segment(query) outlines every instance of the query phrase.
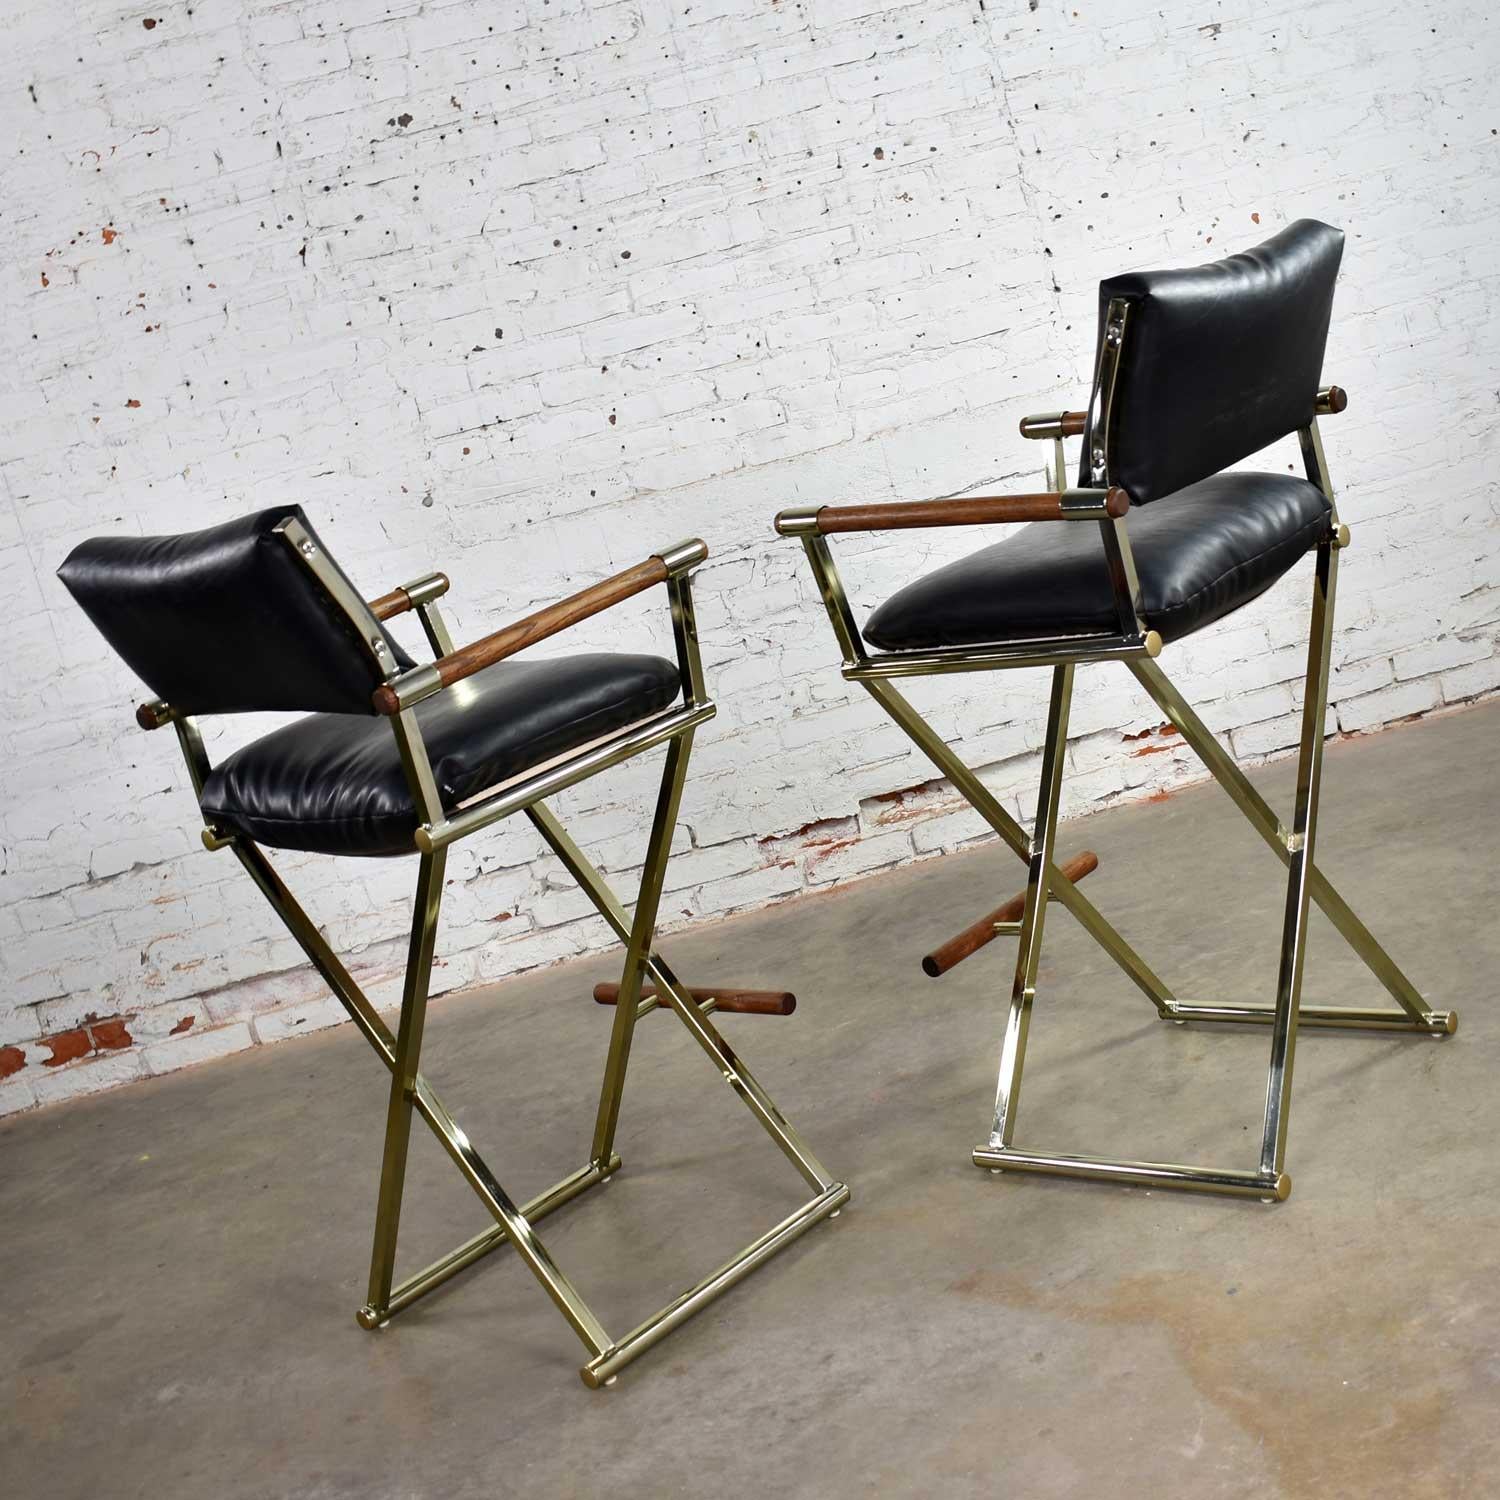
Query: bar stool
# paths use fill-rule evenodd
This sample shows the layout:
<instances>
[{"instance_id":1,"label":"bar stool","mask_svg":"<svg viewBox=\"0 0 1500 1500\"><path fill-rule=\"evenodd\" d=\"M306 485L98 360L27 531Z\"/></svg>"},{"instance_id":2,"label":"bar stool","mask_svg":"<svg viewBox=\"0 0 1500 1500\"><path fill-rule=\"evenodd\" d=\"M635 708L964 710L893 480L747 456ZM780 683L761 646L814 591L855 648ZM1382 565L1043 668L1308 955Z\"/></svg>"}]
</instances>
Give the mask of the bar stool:
<instances>
[{"instance_id":1,"label":"bar stool","mask_svg":"<svg viewBox=\"0 0 1500 1500\"><path fill-rule=\"evenodd\" d=\"M196 533L154 538L108 537L83 542L59 569L61 579L109 643L156 695L136 712L142 729L173 725L200 806L208 849L231 849L387 1068L391 1081L367 1300L356 1315L362 1328L376 1328L491 1251L512 1245L586 1347L583 1382L594 1389L820 1220L836 1215L850 1194L820 1163L709 1019L715 1010L789 1014L791 996L683 986L653 946L657 912L693 736L716 711L703 686L689 573L707 554L702 541L690 540L457 650L437 606L449 580L437 572L367 603L325 548L298 506L282 505ZM551 1189L517 1207L420 1071L420 1054L448 847L523 811L626 947L621 981L595 992L615 1009L589 1161ZM621 1168L614 1142L636 1019L655 1008L671 1008L815 1195L704 1280L623 1337L611 1336L543 1245L535 1224ZM418 873L400 1020L394 1035L282 881L261 846L357 857L417 855ZM633 916L546 805L546 798L659 745L666 757ZM412 1112L424 1120L496 1223L419 1273L393 1280ZM610 653L514 662L515 653L660 583L667 591L678 659ZM307 714L211 766L197 722L200 715L286 710ZM415 609L435 659L418 666L380 623Z\"/></svg>"},{"instance_id":2,"label":"bar stool","mask_svg":"<svg viewBox=\"0 0 1500 1500\"><path fill-rule=\"evenodd\" d=\"M1291 1189L1284 1163L1297 1026L1369 1029L1444 1036L1456 1030L1457 1012L1432 1008L1317 868L1314 857L1337 565L1350 533L1338 518L1317 417L1346 409L1345 392L1319 383L1344 235L1328 225L1304 219L1243 254L1199 267L1126 274L1102 283L1095 377L1088 409L1025 418L1021 434L1054 441L1054 489L1046 493L788 510L776 517L779 534L801 538L843 659L842 676L866 689L1028 867L1026 890L923 958L924 970L937 977L1002 932L1020 942L1002 1040L992 1130L972 1159L987 1168L1283 1200ZM1057 863L1057 821L1075 666L1097 661L1123 661L1288 870L1278 978L1272 1003L1181 1002L1077 887L1098 862L1091 852ZM1013 1139L1046 914L1051 899L1071 912L1168 1021L1265 1024L1272 1038L1259 1159L1249 1168L1214 1168L1020 1148ZM1157 664L1163 647L1229 615L1269 588L1310 551L1314 554L1312 603L1295 800L1289 827L1282 822ZM900 677L1051 666L1052 685L1034 831L1030 838L896 688ZM835 533L1029 522L1016 535L909 583L872 612L861 635L828 545ZM1310 903L1316 903L1394 999L1396 1008L1303 1006L1300 1001ZM1296 432L1307 477L1229 469L1271 442ZM1065 487L1064 438L1082 436L1081 488Z\"/></svg>"}]
</instances>

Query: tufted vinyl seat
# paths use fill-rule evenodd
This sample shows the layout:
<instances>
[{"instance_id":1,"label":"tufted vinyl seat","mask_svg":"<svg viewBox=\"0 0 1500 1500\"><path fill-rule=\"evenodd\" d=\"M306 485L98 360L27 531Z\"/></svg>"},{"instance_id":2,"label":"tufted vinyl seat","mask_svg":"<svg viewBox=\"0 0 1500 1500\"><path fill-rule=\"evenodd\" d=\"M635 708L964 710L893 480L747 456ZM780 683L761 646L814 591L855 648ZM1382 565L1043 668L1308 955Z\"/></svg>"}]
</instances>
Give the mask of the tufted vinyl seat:
<instances>
[{"instance_id":1,"label":"tufted vinyl seat","mask_svg":"<svg viewBox=\"0 0 1500 1500\"><path fill-rule=\"evenodd\" d=\"M1330 506L1314 484L1291 475L1226 471L1130 511L1129 534L1143 597L1145 622L1167 641L1178 639L1240 607L1271 586L1328 532ZM924 576L896 593L875 610L864 629L865 638L882 650L919 650L1118 630L1118 616L1098 526L1083 521L1022 526L1004 540Z\"/></svg>"},{"instance_id":2,"label":"tufted vinyl seat","mask_svg":"<svg viewBox=\"0 0 1500 1500\"><path fill-rule=\"evenodd\" d=\"M307 716L243 747L210 772L200 800L204 811L215 823L269 846L345 855L381 856L411 853L418 819L390 723L382 717L324 713ZM678 695L680 678L677 666L651 655L589 654L563 658L496 663L418 705L415 709L444 808L451 810L475 794L668 706Z\"/></svg>"}]
</instances>

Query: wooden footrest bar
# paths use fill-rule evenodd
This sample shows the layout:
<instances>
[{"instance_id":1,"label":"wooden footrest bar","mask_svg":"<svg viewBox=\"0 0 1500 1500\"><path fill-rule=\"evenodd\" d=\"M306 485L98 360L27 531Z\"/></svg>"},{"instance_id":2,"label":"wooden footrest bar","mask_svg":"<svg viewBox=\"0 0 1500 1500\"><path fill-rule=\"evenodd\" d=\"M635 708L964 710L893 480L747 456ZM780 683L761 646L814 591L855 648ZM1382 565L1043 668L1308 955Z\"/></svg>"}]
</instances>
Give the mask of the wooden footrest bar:
<instances>
[{"instance_id":1,"label":"wooden footrest bar","mask_svg":"<svg viewBox=\"0 0 1500 1500\"><path fill-rule=\"evenodd\" d=\"M922 958L922 970L931 977L939 977L998 936L997 928L1012 925L1020 921L1024 912L1025 895L1024 890ZM1084 850L1059 868L1068 881L1077 882L1095 870L1099 862L1097 854Z\"/></svg>"},{"instance_id":2,"label":"wooden footrest bar","mask_svg":"<svg viewBox=\"0 0 1500 1500\"><path fill-rule=\"evenodd\" d=\"M785 1016L792 1014L797 1006L795 996L788 992L691 987L686 991L699 1006L707 1004L718 1012ZM619 983L601 983L594 986L593 997L600 1005L614 1005L618 1002L620 987ZM654 1001L656 1008L669 1008L671 1002L653 986L647 985L640 990L644 1009L654 1008L648 1003Z\"/></svg>"}]
</instances>

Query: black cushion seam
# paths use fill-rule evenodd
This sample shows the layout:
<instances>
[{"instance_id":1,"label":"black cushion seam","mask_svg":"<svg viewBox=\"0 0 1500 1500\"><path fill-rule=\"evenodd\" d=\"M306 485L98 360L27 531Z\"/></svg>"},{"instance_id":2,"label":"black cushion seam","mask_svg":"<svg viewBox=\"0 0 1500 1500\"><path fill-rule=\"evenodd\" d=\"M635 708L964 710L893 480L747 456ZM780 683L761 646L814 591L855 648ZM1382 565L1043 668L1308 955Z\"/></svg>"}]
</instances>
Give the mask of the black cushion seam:
<instances>
[{"instance_id":1,"label":"black cushion seam","mask_svg":"<svg viewBox=\"0 0 1500 1500\"><path fill-rule=\"evenodd\" d=\"M346 825L404 820L407 810L383 813L351 814L339 817L298 818L294 819L240 809L233 809L203 805L203 810L221 817L240 819L249 822L295 827L335 825ZM409 810L412 817L416 817L416 810L414 806Z\"/></svg>"}]
</instances>

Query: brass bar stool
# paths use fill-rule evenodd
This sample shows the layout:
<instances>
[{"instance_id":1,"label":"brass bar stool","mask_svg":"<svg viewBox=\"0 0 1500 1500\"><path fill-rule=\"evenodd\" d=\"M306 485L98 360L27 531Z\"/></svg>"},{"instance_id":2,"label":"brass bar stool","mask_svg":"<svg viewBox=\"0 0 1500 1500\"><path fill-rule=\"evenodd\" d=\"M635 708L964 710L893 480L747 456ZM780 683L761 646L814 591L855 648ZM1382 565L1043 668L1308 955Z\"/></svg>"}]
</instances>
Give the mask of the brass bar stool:
<instances>
[{"instance_id":1,"label":"brass bar stool","mask_svg":"<svg viewBox=\"0 0 1500 1500\"><path fill-rule=\"evenodd\" d=\"M923 958L935 978L1003 932L1018 936L1019 946L1002 1040L992 1131L971 1155L983 1167L1281 1200L1291 1189L1284 1163L1297 1025L1451 1035L1457 1012L1432 1008L1315 866L1314 853L1338 558L1350 537L1337 512L1317 418L1346 408L1345 392L1319 383L1344 235L1330 226L1304 219L1244 254L1195 268L1127 274L1102 283L1095 380L1088 409L1025 418L1021 434L1054 442L1054 488L1044 493L784 511L777 532L801 538L843 658L843 677L863 685L1029 868L1026 890ZM1272 1003L1180 1001L1077 887L1098 862L1089 852L1059 864L1055 840L1074 668L1096 661L1123 661L1288 870L1277 990ZM1266 1024L1272 1036L1260 1155L1254 1167L1226 1169L1024 1149L1013 1138L1046 913L1054 898L1081 922L1167 1021ZM1222 618L1267 590L1309 550L1315 558L1296 794L1290 827L1280 820L1157 665L1162 647ZM1030 837L896 689L898 678L1051 666L1052 686L1034 832ZM912 582L875 610L860 633L826 539L837 533L1025 522L1019 534ZM1302 1006L1301 990L1310 902L1317 904L1385 988L1397 1008ZM1295 431L1308 477L1227 470L1258 450ZM1064 438L1082 436L1081 488L1066 487Z\"/></svg>"},{"instance_id":2,"label":"brass bar stool","mask_svg":"<svg viewBox=\"0 0 1500 1500\"><path fill-rule=\"evenodd\" d=\"M653 946L657 912L694 732L716 713L703 684L689 576L707 550L692 539L457 650L437 606L449 580L437 572L367 603L326 550L298 506L280 506L197 533L157 538L102 537L79 545L60 568L60 578L114 649L157 695L136 712L143 729L173 725L199 800L208 849L230 848L392 1074L367 1300L356 1316L372 1330L496 1248L512 1245L586 1347L582 1380L595 1389L817 1222L838 1213L850 1192L827 1172L711 1022L713 1011L790 1014L792 996L683 986ZM523 811L626 947L621 981L595 993L616 1008L588 1162L523 1206L512 1201L419 1069L447 851L453 843ZM658 1007L672 1009L813 1192L812 1199L627 1335L611 1336L541 1242L535 1224L621 1168L615 1134L637 1018ZM394 1035L281 880L261 846L355 856L418 855L417 885L400 1022ZM545 803L554 794L657 746L665 746L665 763L634 913L630 915ZM424 1120L496 1223L400 1283L394 1275L412 1112ZM667 589L677 658L603 653L516 663L516 652L658 584ZM210 766L197 723L199 715L291 710L308 714ZM421 666L408 658L380 622L415 609L435 659Z\"/></svg>"}]
</instances>

